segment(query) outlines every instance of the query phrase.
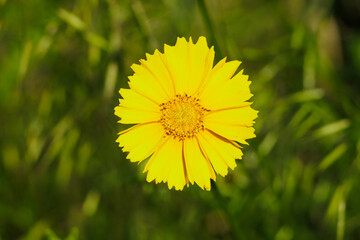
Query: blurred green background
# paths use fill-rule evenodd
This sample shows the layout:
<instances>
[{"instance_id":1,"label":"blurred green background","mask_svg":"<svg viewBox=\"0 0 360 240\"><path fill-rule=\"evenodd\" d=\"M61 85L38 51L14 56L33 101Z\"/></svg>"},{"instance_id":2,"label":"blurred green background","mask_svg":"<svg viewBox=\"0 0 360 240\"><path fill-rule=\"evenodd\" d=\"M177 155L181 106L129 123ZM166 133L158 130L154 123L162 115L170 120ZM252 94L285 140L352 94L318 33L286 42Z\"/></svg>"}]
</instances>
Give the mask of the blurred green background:
<instances>
[{"instance_id":1,"label":"blurred green background","mask_svg":"<svg viewBox=\"0 0 360 240\"><path fill-rule=\"evenodd\" d=\"M269 239L281 240L302 239L360 239L360 2L353 0L197 0L89 0L57 1L35 0L0 0L0 239L46 240L107 239ZM252 81L254 108L260 111L255 127L257 138L250 140L250 146L245 147L243 160L238 161L238 167L225 178L219 177L211 192L206 192L194 185L181 192L167 190L166 184L147 183L142 172L143 164L138 165L130 163L115 142L117 132L127 127L118 125L112 109L118 104L119 87L127 87L127 76L133 74L129 66L158 48L162 51L164 42L173 46L178 36L197 38L202 35L207 36L210 45L215 45L217 60L226 55L229 60L243 60L242 66Z\"/></svg>"}]
</instances>

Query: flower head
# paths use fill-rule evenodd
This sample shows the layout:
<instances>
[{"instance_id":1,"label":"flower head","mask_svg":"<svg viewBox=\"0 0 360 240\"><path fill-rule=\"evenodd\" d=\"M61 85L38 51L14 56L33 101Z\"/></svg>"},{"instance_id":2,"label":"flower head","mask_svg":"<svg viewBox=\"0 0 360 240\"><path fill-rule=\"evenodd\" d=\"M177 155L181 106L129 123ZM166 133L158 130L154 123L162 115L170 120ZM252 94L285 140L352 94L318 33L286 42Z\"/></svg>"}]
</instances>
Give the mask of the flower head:
<instances>
[{"instance_id":1,"label":"flower head","mask_svg":"<svg viewBox=\"0 0 360 240\"><path fill-rule=\"evenodd\" d=\"M216 173L225 176L228 172L228 168L234 169L236 165L235 159L241 159L243 155L239 144L247 144L246 140L255 137L253 125L258 113L250 107L251 103L246 101L252 96L249 89L250 82L247 76L241 71L235 74L241 62L237 61L226 62L226 58L222 60L213 66L215 52L212 46L209 50L205 37L200 37L195 45L191 38L187 42L185 38L178 38L175 46L165 45L163 54L156 49L153 55L146 54L146 60L140 60L140 65L134 63L131 67L135 73L129 77L129 89L120 89L120 93L123 98L115 109L115 115L121 118L118 123L135 125L119 133L117 141L124 151L129 153L126 157L133 162L140 162L149 159L143 172L147 172L147 181L166 182L170 190L173 186L177 190L182 190L184 186L195 183L203 189L210 190L210 179L216 180Z\"/></svg>"}]
</instances>

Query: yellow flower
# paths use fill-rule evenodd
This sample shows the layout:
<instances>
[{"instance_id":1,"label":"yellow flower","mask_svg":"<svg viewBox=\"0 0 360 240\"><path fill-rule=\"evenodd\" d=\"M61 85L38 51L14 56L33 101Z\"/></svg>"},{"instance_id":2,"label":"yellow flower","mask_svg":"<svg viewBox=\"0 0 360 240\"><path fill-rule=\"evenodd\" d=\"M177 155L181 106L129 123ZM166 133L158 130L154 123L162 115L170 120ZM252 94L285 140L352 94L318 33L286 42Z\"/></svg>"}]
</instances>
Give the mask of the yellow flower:
<instances>
[{"instance_id":1,"label":"yellow flower","mask_svg":"<svg viewBox=\"0 0 360 240\"><path fill-rule=\"evenodd\" d=\"M249 89L250 82L247 75L243 75L243 70L234 75L241 62L237 61L226 62L226 57L213 66L215 52L212 46L209 50L205 37L200 37L195 45L190 37L189 43L185 38L178 38L175 46L165 45L163 54L156 49L153 55L146 54L146 60L140 60L140 65L134 63L131 67L135 73L129 77L129 89L120 89L120 93L123 98L115 109L115 115L121 118L118 123L127 124L137 124L120 133L117 141L124 152L129 152L127 158L134 162L140 162L150 157L144 169L147 174L146 181L167 182L169 189L173 187L177 190L182 190L184 186L195 183L203 189L210 190L210 179L216 180L216 173L225 176L228 172L228 168L234 169L236 165L235 159L241 159L243 154L238 143L247 144L245 140L255 137L253 125L258 113L250 107L251 103L246 101L252 96Z\"/></svg>"}]
</instances>

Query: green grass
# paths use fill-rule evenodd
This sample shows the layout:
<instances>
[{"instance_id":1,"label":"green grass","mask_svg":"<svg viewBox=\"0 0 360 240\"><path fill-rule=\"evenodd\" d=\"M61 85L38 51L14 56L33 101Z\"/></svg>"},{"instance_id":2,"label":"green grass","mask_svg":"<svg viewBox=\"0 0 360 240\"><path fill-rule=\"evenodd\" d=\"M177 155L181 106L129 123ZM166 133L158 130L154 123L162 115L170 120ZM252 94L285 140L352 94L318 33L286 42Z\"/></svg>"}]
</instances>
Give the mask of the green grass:
<instances>
[{"instance_id":1,"label":"green grass","mask_svg":"<svg viewBox=\"0 0 360 240\"><path fill-rule=\"evenodd\" d=\"M107 239L270 239L280 240L301 239L360 239L360 96L360 34L356 7L340 1L206 0L157 0L25 1L0 0L0 239L48 240ZM229 60L241 60L245 73L250 76L253 105L260 113L255 125L257 138L250 140L250 146L245 147L243 160L238 161L238 167L225 178L219 177L211 192L205 192L194 186L180 192L168 190L165 184L156 185L147 183L141 171L143 166L130 163L115 142L117 132L126 127L118 125L112 109L118 104L118 88L127 86L127 76L133 73L129 66L157 48L162 51L164 42L173 46L178 36L197 38L205 35L216 50L216 60L226 55Z\"/></svg>"}]
</instances>

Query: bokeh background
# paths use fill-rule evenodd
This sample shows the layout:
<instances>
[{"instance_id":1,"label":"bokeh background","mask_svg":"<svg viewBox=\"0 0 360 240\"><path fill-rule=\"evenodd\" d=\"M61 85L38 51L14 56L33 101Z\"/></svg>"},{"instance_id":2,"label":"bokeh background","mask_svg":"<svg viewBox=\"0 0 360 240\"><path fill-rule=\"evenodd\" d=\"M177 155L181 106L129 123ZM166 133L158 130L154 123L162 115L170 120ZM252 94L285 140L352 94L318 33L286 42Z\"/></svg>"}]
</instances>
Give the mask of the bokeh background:
<instances>
[{"instance_id":1,"label":"bokeh background","mask_svg":"<svg viewBox=\"0 0 360 240\"><path fill-rule=\"evenodd\" d=\"M269 239L281 240L302 239L360 239L360 0L150 0L69 0L59 1L37 0L0 0L0 239L44 240L111 239ZM143 164L138 165L130 163L115 142L118 132L128 126L119 126L112 110L118 103L119 87L127 87L127 76L133 74L129 66L157 48L163 51L163 43L174 45L177 36L198 38L206 35L210 45L215 45L216 61L225 56L230 60L243 60L241 67L252 81L254 108L260 111L255 127L257 138L250 140L250 146L245 147L243 160L238 161L238 167L225 178L219 177L211 192L206 192L194 185L182 191L168 190L166 184L147 183L142 172Z\"/></svg>"}]
</instances>

